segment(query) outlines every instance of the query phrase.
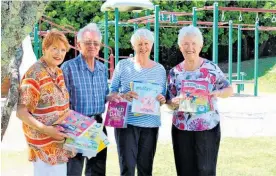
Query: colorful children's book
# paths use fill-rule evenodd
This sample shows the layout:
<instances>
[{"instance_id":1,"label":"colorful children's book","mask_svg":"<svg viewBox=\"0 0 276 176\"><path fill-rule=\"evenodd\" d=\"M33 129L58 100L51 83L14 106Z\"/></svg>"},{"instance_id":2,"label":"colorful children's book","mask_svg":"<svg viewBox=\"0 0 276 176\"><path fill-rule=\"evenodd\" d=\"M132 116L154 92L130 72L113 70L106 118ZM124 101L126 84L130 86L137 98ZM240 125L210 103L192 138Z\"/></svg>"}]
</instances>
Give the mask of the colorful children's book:
<instances>
[{"instance_id":1,"label":"colorful children's book","mask_svg":"<svg viewBox=\"0 0 276 176\"><path fill-rule=\"evenodd\" d=\"M70 109L69 115L62 120L62 121L55 124L55 126L61 126L64 130L63 132L73 138L78 137L88 129L92 124L96 122L94 118L88 117L81 114L75 111L71 110Z\"/></svg>"},{"instance_id":2,"label":"colorful children's book","mask_svg":"<svg viewBox=\"0 0 276 176\"><path fill-rule=\"evenodd\" d=\"M138 99L133 99L132 103L132 107L131 111L134 113L148 114L155 115L160 115L160 102L158 102L156 98L159 93L160 95L161 91L161 86L158 84L154 83L144 82L134 81L133 84L133 91L137 93L138 95Z\"/></svg>"},{"instance_id":3,"label":"colorful children's book","mask_svg":"<svg viewBox=\"0 0 276 176\"><path fill-rule=\"evenodd\" d=\"M85 156L86 156L90 158L96 156L97 153L105 148L109 145L109 142L107 136L103 133L102 128L103 130L103 125L100 123L95 123L91 125L87 131L78 137L76 138L67 138L65 143L64 146L65 149L70 149L70 150L74 149L77 150L78 153L82 153L84 157Z\"/></svg>"},{"instance_id":4,"label":"colorful children's book","mask_svg":"<svg viewBox=\"0 0 276 176\"><path fill-rule=\"evenodd\" d=\"M104 125L116 128L126 128L127 124L127 119L128 103L126 102L109 102L107 111Z\"/></svg>"},{"instance_id":5,"label":"colorful children's book","mask_svg":"<svg viewBox=\"0 0 276 176\"><path fill-rule=\"evenodd\" d=\"M211 101L211 98L209 94L212 89L210 84L206 81L205 81L184 80L182 82L181 91L183 98L180 102L179 109L179 111L190 112L197 114L200 114L205 113L212 110L213 108Z\"/></svg>"}]
</instances>

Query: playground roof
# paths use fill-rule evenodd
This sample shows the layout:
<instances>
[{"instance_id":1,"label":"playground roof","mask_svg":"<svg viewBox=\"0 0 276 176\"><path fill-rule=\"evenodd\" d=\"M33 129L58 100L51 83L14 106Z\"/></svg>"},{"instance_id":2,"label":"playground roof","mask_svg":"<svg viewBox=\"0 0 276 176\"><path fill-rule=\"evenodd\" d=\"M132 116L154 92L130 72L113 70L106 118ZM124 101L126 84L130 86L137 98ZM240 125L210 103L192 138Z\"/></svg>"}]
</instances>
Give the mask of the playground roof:
<instances>
[{"instance_id":1,"label":"playground roof","mask_svg":"<svg viewBox=\"0 0 276 176\"><path fill-rule=\"evenodd\" d=\"M132 0L108 0L101 6L101 10L102 12L107 11L114 11L116 7L118 10L122 12L127 11L139 11L147 9L153 10L154 9L154 5L148 0L130 1Z\"/></svg>"}]
</instances>

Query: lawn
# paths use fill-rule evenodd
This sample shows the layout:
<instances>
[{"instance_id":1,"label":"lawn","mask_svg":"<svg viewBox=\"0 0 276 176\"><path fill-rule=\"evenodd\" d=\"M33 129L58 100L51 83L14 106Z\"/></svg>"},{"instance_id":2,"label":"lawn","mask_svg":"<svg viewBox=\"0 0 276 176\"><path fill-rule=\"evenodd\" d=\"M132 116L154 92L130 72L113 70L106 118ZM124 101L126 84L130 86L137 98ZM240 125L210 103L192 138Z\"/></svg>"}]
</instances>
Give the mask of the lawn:
<instances>
[{"instance_id":1,"label":"lawn","mask_svg":"<svg viewBox=\"0 0 276 176\"><path fill-rule=\"evenodd\" d=\"M259 73L258 71L259 77L259 90L260 92L269 93L276 93L276 57L268 57L270 58L265 58L259 59ZM250 59L252 60L243 61L241 64L241 71L246 73L248 75L244 78L247 80L254 80L254 59ZM228 63L220 63L219 65L224 73L228 73ZM252 84L248 84L246 85L245 86L245 91L248 92L254 92L254 85ZM233 62L233 73L236 73L237 68L237 64ZM232 78L235 79L237 78Z\"/></svg>"},{"instance_id":2,"label":"lawn","mask_svg":"<svg viewBox=\"0 0 276 176\"><path fill-rule=\"evenodd\" d=\"M223 138L222 140L219 154L217 176L271 176L276 175L276 137L255 137L253 138ZM3 152L1 158L2 162L1 166L3 170L1 172L3 176L22 175L31 176L32 168L31 170L31 165L27 160L27 155L25 151L23 152ZM153 175L160 176L172 176L176 175L172 147L171 143L158 143L156 155L154 163L154 167ZM116 145L109 146L107 164L107 176L114 176L119 175L118 157L116 151Z\"/></svg>"}]
</instances>

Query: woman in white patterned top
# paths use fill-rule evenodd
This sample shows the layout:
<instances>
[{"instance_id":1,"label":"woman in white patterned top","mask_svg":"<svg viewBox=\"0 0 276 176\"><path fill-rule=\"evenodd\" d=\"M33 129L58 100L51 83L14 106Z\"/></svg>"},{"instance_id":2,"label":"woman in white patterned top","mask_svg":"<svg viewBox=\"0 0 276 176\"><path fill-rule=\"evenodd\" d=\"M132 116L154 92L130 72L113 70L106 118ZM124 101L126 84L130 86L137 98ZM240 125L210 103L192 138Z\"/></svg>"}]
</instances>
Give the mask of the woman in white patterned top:
<instances>
[{"instance_id":1,"label":"woman in white patterned top","mask_svg":"<svg viewBox=\"0 0 276 176\"><path fill-rule=\"evenodd\" d=\"M177 175L183 176L184 175L190 176L195 175L216 175L216 165L220 140L220 118L216 104L217 100L217 97L226 98L232 95L233 90L220 68L213 62L199 56L201 50L203 46L203 38L202 34L198 28L193 26L188 26L181 29L178 36L178 44L185 60L171 69L168 76L167 103L175 109L173 116L172 137L173 146Z\"/></svg>"},{"instance_id":2,"label":"woman in white patterned top","mask_svg":"<svg viewBox=\"0 0 276 176\"><path fill-rule=\"evenodd\" d=\"M138 175L152 175L152 168L156 147L158 135L158 129L161 124L160 115L136 114L132 113L129 107L127 123L127 128L119 128L115 129L115 135L119 158L121 175L135 176L135 168L137 164ZM164 67L160 64L149 59L154 40L153 33L146 29L139 29L131 36L131 43L135 52L135 57L119 61L115 69L110 89L112 94L116 94L120 93L121 97L131 102L135 98L137 99L139 95L130 89L130 83L134 81L140 81L144 82L147 81L154 82L160 85L161 88L160 93L156 98L161 104L165 104L166 78L166 73Z\"/></svg>"}]
</instances>

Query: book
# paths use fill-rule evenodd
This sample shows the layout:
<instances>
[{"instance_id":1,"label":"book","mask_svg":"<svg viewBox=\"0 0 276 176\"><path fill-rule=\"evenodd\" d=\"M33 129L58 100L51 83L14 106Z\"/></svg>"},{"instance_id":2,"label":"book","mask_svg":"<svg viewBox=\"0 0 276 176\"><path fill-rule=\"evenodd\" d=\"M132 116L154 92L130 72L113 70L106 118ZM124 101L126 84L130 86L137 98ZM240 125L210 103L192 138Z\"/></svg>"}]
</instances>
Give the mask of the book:
<instances>
[{"instance_id":1,"label":"book","mask_svg":"<svg viewBox=\"0 0 276 176\"><path fill-rule=\"evenodd\" d=\"M159 115L160 115L160 102L156 100L157 95L161 93L162 92L161 87L160 85L156 83L144 82L134 81L133 84L133 91L137 93L138 95L138 99L133 99L132 103L132 107L131 111L134 113L144 114Z\"/></svg>"},{"instance_id":2,"label":"book","mask_svg":"<svg viewBox=\"0 0 276 176\"><path fill-rule=\"evenodd\" d=\"M110 143L107 137L103 132L103 127L102 123L95 123L91 125L88 130L78 137L76 138L67 138L64 145L64 148L72 150L73 149L77 151L78 153L82 153L84 157L85 156L87 156L89 158L96 156L98 152L99 152L108 146Z\"/></svg>"},{"instance_id":3,"label":"book","mask_svg":"<svg viewBox=\"0 0 276 176\"><path fill-rule=\"evenodd\" d=\"M128 104L127 102L109 102L108 106L105 120L104 125L116 128L126 128L127 124L127 120Z\"/></svg>"},{"instance_id":4,"label":"book","mask_svg":"<svg viewBox=\"0 0 276 176\"><path fill-rule=\"evenodd\" d=\"M62 131L71 137L71 138L75 138L86 132L92 124L96 122L96 120L95 119L81 114L75 111L71 110L70 110L69 114L62 120L61 121L54 124L55 126L59 126L63 128L64 130Z\"/></svg>"},{"instance_id":5,"label":"book","mask_svg":"<svg viewBox=\"0 0 276 176\"><path fill-rule=\"evenodd\" d=\"M187 112L191 112L197 114L201 114L213 110L213 105L212 107L210 92L212 89L212 85L205 81L186 80L182 80L181 89L181 94L183 97L180 101L179 107L179 111Z\"/></svg>"}]
</instances>

